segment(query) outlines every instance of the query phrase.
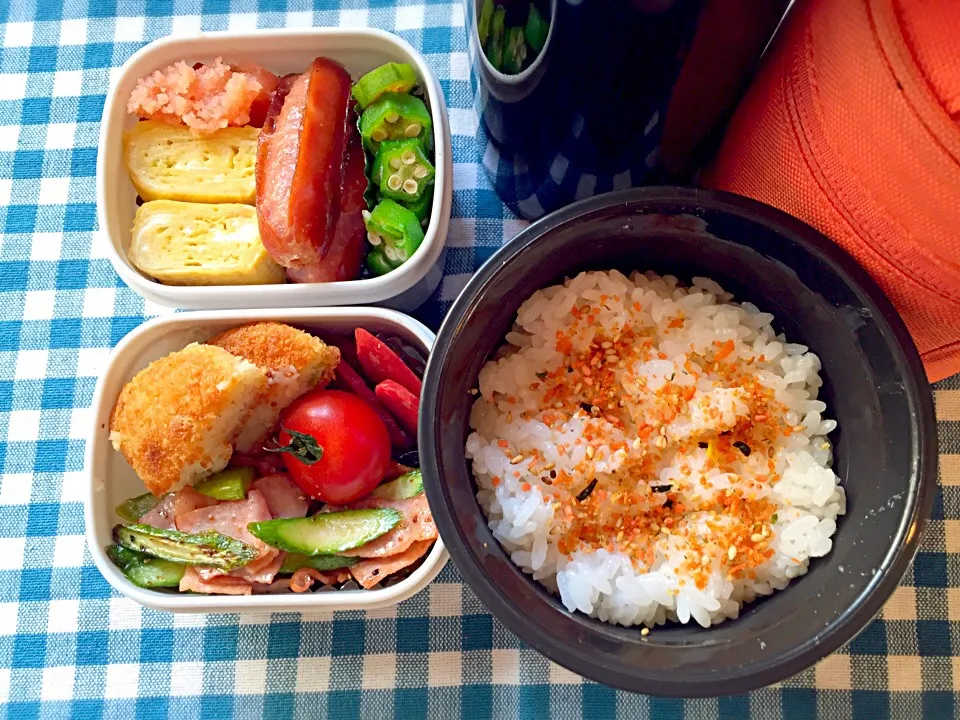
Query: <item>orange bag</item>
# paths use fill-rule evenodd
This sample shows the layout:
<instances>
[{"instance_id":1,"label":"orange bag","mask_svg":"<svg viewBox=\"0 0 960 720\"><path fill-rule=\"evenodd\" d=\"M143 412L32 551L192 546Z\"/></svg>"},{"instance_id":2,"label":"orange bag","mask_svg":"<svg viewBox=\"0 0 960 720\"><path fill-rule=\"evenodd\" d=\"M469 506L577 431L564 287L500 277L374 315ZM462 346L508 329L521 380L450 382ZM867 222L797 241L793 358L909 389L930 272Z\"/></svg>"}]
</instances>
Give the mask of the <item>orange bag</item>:
<instances>
[{"instance_id":1,"label":"orange bag","mask_svg":"<svg viewBox=\"0 0 960 720\"><path fill-rule=\"evenodd\" d=\"M932 382L960 371L960 2L953 0L801 0L792 10L765 59L761 71L735 113L716 159L703 175L704 186L732 191L771 204L811 224L842 246L870 272L897 307L912 334Z\"/></svg>"}]
</instances>

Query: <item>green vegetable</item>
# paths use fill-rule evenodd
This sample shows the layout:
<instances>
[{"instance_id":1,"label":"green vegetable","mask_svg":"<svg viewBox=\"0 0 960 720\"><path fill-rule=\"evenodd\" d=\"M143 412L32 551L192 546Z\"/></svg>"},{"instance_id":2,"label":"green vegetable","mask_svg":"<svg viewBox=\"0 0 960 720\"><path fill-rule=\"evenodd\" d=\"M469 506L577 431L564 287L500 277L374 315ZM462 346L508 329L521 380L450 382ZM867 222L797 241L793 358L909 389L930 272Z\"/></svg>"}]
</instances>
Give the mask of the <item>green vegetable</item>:
<instances>
[{"instance_id":1,"label":"green vegetable","mask_svg":"<svg viewBox=\"0 0 960 720\"><path fill-rule=\"evenodd\" d=\"M187 565L157 558L141 553L133 551L118 545L113 545L106 549L107 555L129 580L139 587L152 588L178 587Z\"/></svg>"},{"instance_id":2,"label":"green vegetable","mask_svg":"<svg viewBox=\"0 0 960 720\"><path fill-rule=\"evenodd\" d=\"M503 69L505 73L516 74L522 71L528 55L527 46L524 37L523 29L519 27L515 27L508 30L503 60Z\"/></svg>"},{"instance_id":3,"label":"green vegetable","mask_svg":"<svg viewBox=\"0 0 960 720\"><path fill-rule=\"evenodd\" d=\"M249 532L267 544L289 552L294 552L310 555L332 555L358 547L388 532L400 521L401 513L389 508L368 509L321 513L309 517L280 519L249 523L248 528Z\"/></svg>"},{"instance_id":4,"label":"green vegetable","mask_svg":"<svg viewBox=\"0 0 960 720\"><path fill-rule=\"evenodd\" d=\"M501 6L496 6L491 23L491 40L499 40L503 42L505 38L505 28L506 10Z\"/></svg>"},{"instance_id":5,"label":"green vegetable","mask_svg":"<svg viewBox=\"0 0 960 720\"><path fill-rule=\"evenodd\" d=\"M368 253L366 260L367 267L374 276L380 276L388 274L395 268L387 262L386 258L381 252L377 251Z\"/></svg>"},{"instance_id":6,"label":"green vegetable","mask_svg":"<svg viewBox=\"0 0 960 720\"><path fill-rule=\"evenodd\" d=\"M489 37L491 27L491 23L495 7L493 0L483 0L478 19L478 32L481 48L485 46Z\"/></svg>"},{"instance_id":7,"label":"green vegetable","mask_svg":"<svg viewBox=\"0 0 960 720\"><path fill-rule=\"evenodd\" d=\"M549 34L549 24L543 17L534 4L531 3L526 25L524 29L524 34L526 41L535 54L539 53L545 45Z\"/></svg>"},{"instance_id":8,"label":"green vegetable","mask_svg":"<svg viewBox=\"0 0 960 720\"><path fill-rule=\"evenodd\" d=\"M124 526L120 524L114 528L113 533L115 542L127 549L139 552L176 563L206 566L229 570L248 564L259 555L257 550L240 541L210 530L195 534L191 534L173 530L166 530L140 524Z\"/></svg>"},{"instance_id":9,"label":"green vegetable","mask_svg":"<svg viewBox=\"0 0 960 720\"><path fill-rule=\"evenodd\" d=\"M385 93L409 93L417 83L417 76L412 66L408 64L391 62L383 65L371 71L360 78L352 89L352 94L363 110Z\"/></svg>"},{"instance_id":10,"label":"green vegetable","mask_svg":"<svg viewBox=\"0 0 960 720\"><path fill-rule=\"evenodd\" d=\"M246 498L247 492L255 477L255 471L249 466L221 471L194 485L194 489L203 494L220 501L237 500L242 500Z\"/></svg>"},{"instance_id":11,"label":"green vegetable","mask_svg":"<svg viewBox=\"0 0 960 720\"><path fill-rule=\"evenodd\" d=\"M377 271L384 269L388 272L398 267L411 257L423 241L424 233L419 221L412 211L389 199L383 199L372 212L363 212L369 242L373 247L367 255L368 266L373 273L378 275L386 273Z\"/></svg>"},{"instance_id":12,"label":"green vegetable","mask_svg":"<svg viewBox=\"0 0 960 720\"><path fill-rule=\"evenodd\" d=\"M494 13L491 24L491 30L489 40L485 47L485 53L488 60L495 70L501 71L503 66L505 35L505 18L506 12L503 7L497 7Z\"/></svg>"},{"instance_id":13,"label":"green vegetable","mask_svg":"<svg viewBox=\"0 0 960 720\"><path fill-rule=\"evenodd\" d=\"M106 547L106 553L110 560L121 570L127 565L149 556L126 548L122 546L114 544Z\"/></svg>"},{"instance_id":14,"label":"green vegetable","mask_svg":"<svg viewBox=\"0 0 960 720\"><path fill-rule=\"evenodd\" d=\"M497 71L502 71L503 61L503 45L501 41L492 38L486 49L485 54L492 67Z\"/></svg>"},{"instance_id":15,"label":"green vegetable","mask_svg":"<svg viewBox=\"0 0 960 720\"><path fill-rule=\"evenodd\" d=\"M288 553L285 558L278 572L280 574L290 574L302 568L308 567L320 571L328 571L348 567L358 562L360 558L346 557L331 555L320 555L310 556L297 553Z\"/></svg>"},{"instance_id":16,"label":"green vegetable","mask_svg":"<svg viewBox=\"0 0 960 720\"><path fill-rule=\"evenodd\" d=\"M127 499L115 509L116 514L124 520L131 523L135 523L144 515L151 510L156 507L165 496L159 497L149 493Z\"/></svg>"},{"instance_id":17,"label":"green vegetable","mask_svg":"<svg viewBox=\"0 0 960 720\"><path fill-rule=\"evenodd\" d=\"M427 149L431 148L432 138L432 120L430 114L422 100L411 95L395 93L385 93L364 111L360 120L360 131L364 144L372 153L376 153L381 142L385 140L397 140L419 138Z\"/></svg>"},{"instance_id":18,"label":"green vegetable","mask_svg":"<svg viewBox=\"0 0 960 720\"><path fill-rule=\"evenodd\" d=\"M418 200L423 194L424 190L434 182L435 169L426 156L420 139L385 141L380 144L371 171L371 180L378 185L382 197L401 202Z\"/></svg>"},{"instance_id":19,"label":"green vegetable","mask_svg":"<svg viewBox=\"0 0 960 720\"><path fill-rule=\"evenodd\" d=\"M411 202L401 202L400 204L412 212L417 218L423 228L427 228L432 207L434 189L432 185L425 188L419 200Z\"/></svg>"},{"instance_id":20,"label":"green vegetable","mask_svg":"<svg viewBox=\"0 0 960 720\"><path fill-rule=\"evenodd\" d=\"M387 499L388 500L401 500L411 498L423 492L424 488L422 474L420 470L413 470L387 483L382 484L373 490L371 497Z\"/></svg>"}]
</instances>

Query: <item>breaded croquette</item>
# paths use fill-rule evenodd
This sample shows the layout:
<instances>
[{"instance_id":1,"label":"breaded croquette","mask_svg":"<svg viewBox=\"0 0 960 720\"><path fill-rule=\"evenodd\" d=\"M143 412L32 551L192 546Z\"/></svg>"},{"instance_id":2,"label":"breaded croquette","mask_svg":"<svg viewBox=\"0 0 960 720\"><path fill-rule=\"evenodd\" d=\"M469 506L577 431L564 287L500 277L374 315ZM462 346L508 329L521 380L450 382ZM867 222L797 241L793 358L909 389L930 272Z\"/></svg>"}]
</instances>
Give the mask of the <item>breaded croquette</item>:
<instances>
[{"instance_id":1,"label":"breaded croquette","mask_svg":"<svg viewBox=\"0 0 960 720\"><path fill-rule=\"evenodd\" d=\"M274 322L262 322L245 325L224 332L207 342L261 367L267 374L269 381L257 402L243 422L243 427L236 441L237 450L247 452L256 448L277 423L280 413L298 397L309 390L330 384L340 360L340 351L335 347L329 346L314 336L285 324Z\"/></svg>"},{"instance_id":2,"label":"breaded croquette","mask_svg":"<svg viewBox=\"0 0 960 720\"><path fill-rule=\"evenodd\" d=\"M152 494L158 495L177 490L225 467L232 454L232 445L242 427L242 419L247 416L267 385L267 375L261 368L218 347L195 343L155 361L135 375L122 389L110 418L110 438L114 448L121 452Z\"/></svg>"}]
</instances>

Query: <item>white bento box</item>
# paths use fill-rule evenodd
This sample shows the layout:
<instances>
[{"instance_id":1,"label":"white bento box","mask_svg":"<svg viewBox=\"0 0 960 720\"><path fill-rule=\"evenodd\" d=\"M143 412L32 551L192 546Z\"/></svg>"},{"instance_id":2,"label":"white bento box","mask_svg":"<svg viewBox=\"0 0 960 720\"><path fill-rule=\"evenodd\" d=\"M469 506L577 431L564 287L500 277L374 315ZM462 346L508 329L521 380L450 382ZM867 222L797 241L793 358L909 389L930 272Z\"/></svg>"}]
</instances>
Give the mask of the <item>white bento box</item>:
<instances>
[{"instance_id":1,"label":"white bento box","mask_svg":"<svg viewBox=\"0 0 960 720\"><path fill-rule=\"evenodd\" d=\"M321 334L350 332L358 326L374 332L385 331L397 334L427 354L434 343L434 333L417 321L393 310L365 307L257 310L230 310L184 313L160 317L146 323L129 333L113 350L96 386L92 407L92 424L86 448L85 465L85 519L87 543L97 568L115 590L145 606L175 612L203 612L343 610L372 609L395 604L412 596L427 586L446 564L448 555L440 538L416 570L408 577L387 588L241 596L195 595L144 589L133 585L107 557L105 549L112 541L112 528L121 521L115 513L115 507L127 498L145 493L145 487L120 453L114 450L109 439L109 418L116 400L124 384L151 362L192 342L205 340L224 330L254 321L278 321Z\"/></svg>"},{"instance_id":2,"label":"white bento box","mask_svg":"<svg viewBox=\"0 0 960 720\"><path fill-rule=\"evenodd\" d=\"M97 160L97 197L99 237L118 275L138 294L160 305L189 309L216 309L254 307L303 307L360 304L378 304L410 312L424 302L440 284L452 201L452 150L447 110L439 83L421 54L398 36L376 29L317 28L285 30L263 30L249 33L217 32L161 39L144 46L123 65L105 101ZM170 286L158 282L140 272L126 259L138 194L129 179L123 160L122 133L138 121L126 112L126 103L138 79L177 61L211 62L218 57L229 63L256 63L279 75L304 71L317 56L325 56L342 63L354 79L385 62L403 62L412 65L421 79L433 121L436 175L432 213L423 243L411 259L383 277L331 283L242 286Z\"/></svg>"}]
</instances>

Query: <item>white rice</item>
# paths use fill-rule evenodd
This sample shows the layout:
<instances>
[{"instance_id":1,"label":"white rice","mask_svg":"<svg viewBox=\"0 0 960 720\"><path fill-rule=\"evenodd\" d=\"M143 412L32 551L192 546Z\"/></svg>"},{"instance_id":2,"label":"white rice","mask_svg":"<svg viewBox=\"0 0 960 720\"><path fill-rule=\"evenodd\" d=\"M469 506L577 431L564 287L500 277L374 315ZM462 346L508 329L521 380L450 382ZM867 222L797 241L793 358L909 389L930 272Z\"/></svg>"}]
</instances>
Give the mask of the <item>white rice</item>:
<instances>
[{"instance_id":1,"label":"white rice","mask_svg":"<svg viewBox=\"0 0 960 720\"><path fill-rule=\"evenodd\" d=\"M737 616L743 603L786 587L790 580L806 573L810 559L829 553L846 496L831 468L831 447L825 436L837 427L818 398L820 359L804 346L790 343L770 327L774 317L732 297L707 278L695 278L690 288L680 286L676 278L618 271L583 273L563 284L538 291L521 306L513 329L495 360L488 361L479 375L479 395L469 420L473 431L465 442L479 489L477 496L494 533L516 565L556 593L570 611L578 610L603 621L652 627L670 620L707 626ZM593 409L600 401L585 394L601 384L599 372L611 367L612 409ZM605 360L588 376L598 384L588 388L587 373L575 361L593 356ZM610 530L591 543L582 529L592 522ZM657 417L661 404L675 402L676 417ZM675 511L669 529L652 519ZM575 499L595 479L594 490L582 502ZM732 441L746 441L747 452L730 450ZM724 507L731 499L741 500L737 514ZM572 526L567 507L585 516ZM565 392L544 396L559 383ZM634 529L619 539L617 527ZM558 338L570 339L558 350Z\"/></svg>"}]
</instances>

